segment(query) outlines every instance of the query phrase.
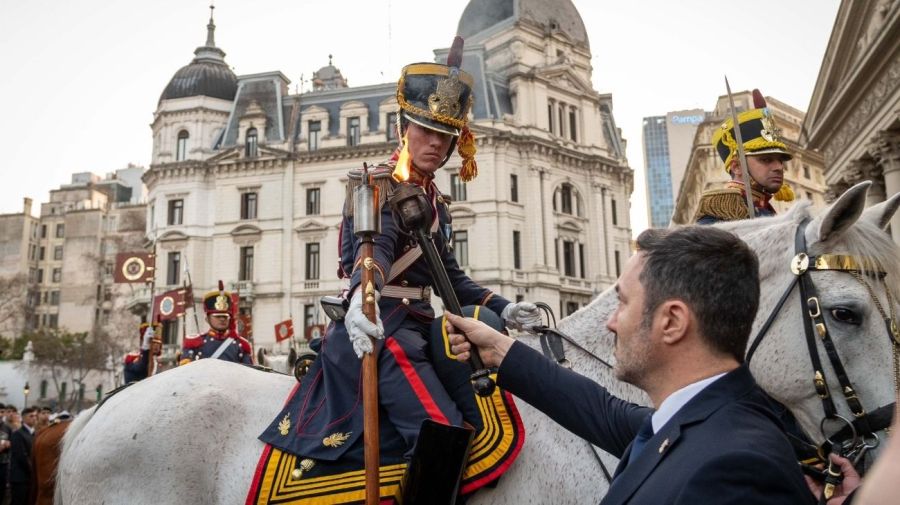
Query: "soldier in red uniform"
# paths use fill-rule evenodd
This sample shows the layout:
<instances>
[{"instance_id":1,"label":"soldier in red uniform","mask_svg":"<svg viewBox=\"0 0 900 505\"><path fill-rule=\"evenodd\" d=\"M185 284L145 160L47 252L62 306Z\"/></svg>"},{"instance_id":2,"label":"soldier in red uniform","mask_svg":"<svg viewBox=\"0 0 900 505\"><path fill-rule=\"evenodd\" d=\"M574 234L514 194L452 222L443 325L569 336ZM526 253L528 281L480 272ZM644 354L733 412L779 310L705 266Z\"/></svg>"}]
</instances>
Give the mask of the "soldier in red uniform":
<instances>
[{"instance_id":1,"label":"soldier in red uniform","mask_svg":"<svg viewBox=\"0 0 900 505\"><path fill-rule=\"evenodd\" d=\"M236 327L236 307L232 298L232 293L225 291L223 283L219 280L219 290L210 291L204 295L203 302L207 321L210 327L207 333L185 338L183 345L181 364L205 358L215 358L245 364L252 365L252 351L249 341L237 334Z\"/></svg>"}]
</instances>

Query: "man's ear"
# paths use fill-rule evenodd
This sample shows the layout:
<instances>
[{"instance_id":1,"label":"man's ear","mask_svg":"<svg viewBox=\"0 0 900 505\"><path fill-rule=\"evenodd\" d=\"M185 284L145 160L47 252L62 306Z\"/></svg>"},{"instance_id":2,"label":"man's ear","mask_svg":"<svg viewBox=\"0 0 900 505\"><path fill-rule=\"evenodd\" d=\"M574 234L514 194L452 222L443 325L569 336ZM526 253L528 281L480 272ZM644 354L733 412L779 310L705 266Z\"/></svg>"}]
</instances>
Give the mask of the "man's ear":
<instances>
[{"instance_id":1,"label":"man's ear","mask_svg":"<svg viewBox=\"0 0 900 505\"><path fill-rule=\"evenodd\" d=\"M739 160L737 156L734 156L731 161L730 166L730 172L733 178L742 176L742 168Z\"/></svg>"},{"instance_id":2,"label":"man's ear","mask_svg":"<svg viewBox=\"0 0 900 505\"><path fill-rule=\"evenodd\" d=\"M673 345L682 341L687 334L690 326L691 316L691 311L683 300L674 299L667 301L660 305L660 328L662 336L662 342L669 345Z\"/></svg>"}]
</instances>

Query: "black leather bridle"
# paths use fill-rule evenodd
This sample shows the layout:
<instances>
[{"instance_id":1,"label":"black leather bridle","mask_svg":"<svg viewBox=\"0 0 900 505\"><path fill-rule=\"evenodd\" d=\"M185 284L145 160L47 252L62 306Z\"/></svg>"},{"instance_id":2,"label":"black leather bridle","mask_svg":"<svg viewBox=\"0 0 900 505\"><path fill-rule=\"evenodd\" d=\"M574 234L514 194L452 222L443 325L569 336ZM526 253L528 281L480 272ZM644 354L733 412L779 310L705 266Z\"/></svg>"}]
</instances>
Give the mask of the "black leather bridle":
<instances>
[{"instance_id":1,"label":"black leather bridle","mask_svg":"<svg viewBox=\"0 0 900 505\"><path fill-rule=\"evenodd\" d=\"M885 321L888 336L894 348L895 360L895 376L900 342L900 332L895 319L892 315L893 307L889 289L885 286L891 312L885 312L871 288L861 275L865 273L876 276L883 281L886 274L875 260L846 255L828 254L809 256L806 251L805 230L810 220L808 218L799 224L795 236L795 255L791 261L791 267L794 277L754 339L744 359L748 364L786 301L798 284L807 346L813 370L812 383L822 403L824 415L819 427L827 443L818 448L819 457L825 459L833 443L845 443L847 452L857 452L877 446L878 440L876 433L890 426L893 403L877 408L871 415L866 411L848 375L826 324L817 290L809 273L815 271L839 271L851 274L866 287ZM817 338L821 341L827 357L839 383L843 397L854 417L853 422L839 415L828 386L817 345ZM846 425L829 437L825 432L825 423L829 420L841 421Z\"/></svg>"}]
</instances>

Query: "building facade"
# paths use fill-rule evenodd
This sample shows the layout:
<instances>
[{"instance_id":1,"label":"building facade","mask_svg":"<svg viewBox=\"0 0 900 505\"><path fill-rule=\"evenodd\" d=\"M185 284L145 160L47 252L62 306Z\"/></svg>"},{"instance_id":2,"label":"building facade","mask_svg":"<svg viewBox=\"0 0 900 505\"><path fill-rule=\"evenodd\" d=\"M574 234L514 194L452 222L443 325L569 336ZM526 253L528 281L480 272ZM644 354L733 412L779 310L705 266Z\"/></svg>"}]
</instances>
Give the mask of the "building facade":
<instances>
[{"instance_id":1,"label":"building facade","mask_svg":"<svg viewBox=\"0 0 900 505\"><path fill-rule=\"evenodd\" d=\"M25 197L23 203L23 212L0 215L0 288L0 337L15 339L24 332L32 329L34 303L37 291L36 278L38 267L40 220L32 215L32 199Z\"/></svg>"},{"instance_id":2,"label":"building facade","mask_svg":"<svg viewBox=\"0 0 900 505\"><path fill-rule=\"evenodd\" d=\"M56 328L75 333L105 331L115 338L132 333L122 325L136 326L137 320L119 310L132 295L128 286L113 284L113 271L116 253L143 249L147 207L142 203L132 203L142 192L142 184L133 175L144 172L142 167L129 167L121 171L124 178L118 178L118 172L105 178L89 173L73 174L72 182L50 192L50 201L41 204L39 217L32 216L31 201L26 198L23 213L0 216L3 234L0 238L0 248L11 253L3 255L1 277L26 274L28 283L24 317L17 319L15 324L4 330L4 336L15 338L25 333L43 328Z\"/></svg>"},{"instance_id":3,"label":"building facade","mask_svg":"<svg viewBox=\"0 0 900 505\"><path fill-rule=\"evenodd\" d=\"M651 227L664 228L669 225L673 212L675 200L691 151L691 146L697 126L705 120L706 113L700 109L669 112L664 116L647 117L643 119L643 150L646 181L648 213Z\"/></svg>"},{"instance_id":4,"label":"building facade","mask_svg":"<svg viewBox=\"0 0 900 505\"><path fill-rule=\"evenodd\" d=\"M677 197L672 219L673 224L688 224L694 222L701 197L704 191L720 187L731 178L725 170L723 162L711 144L712 135L731 114L727 96L720 96L714 109L697 128L685 172ZM820 153L803 147L799 142L804 116L803 112L774 98L766 96L765 100L775 119L780 138L786 145L793 158L785 164L784 182L790 185L796 196L794 202L771 202L777 212L783 212L797 201L808 200L815 206L824 206L827 187L823 173L823 161ZM735 108L738 112L754 108L751 91L734 93Z\"/></svg>"},{"instance_id":5,"label":"building facade","mask_svg":"<svg viewBox=\"0 0 900 505\"><path fill-rule=\"evenodd\" d=\"M807 148L822 153L825 165L825 179L828 186L827 199L831 200L856 183L866 180L874 182L869 193L869 204L875 204L900 191L900 79L900 3L888 0L875 0L864 2L844 0L841 4L822 64L803 127L805 134L804 142ZM890 226L894 240L900 244L900 215L895 215Z\"/></svg>"},{"instance_id":6,"label":"building facade","mask_svg":"<svg viewBox=\"0 0 900 505\"><path fill-rule=\"evenodd\" d=\"M312 92L289 94L288 79L278 71L238 76L232 73L214 39L215 24L209 19L206 44L196 49L193 62L179 70L161 95L152 125L153 139L152 164L144 177L149 193L147 229L157 251L157 286L162 290L181 284L184 265L189 263L196 294L214 286L219 278L240 293L241 312L252 315L256 346L274 345L274 323L292 316L300 333L326 321L318 309L319 297L338 293L338 238L348 170L387 159L397 146L395 82L349 88L342 73L330 63L315 73ZM581 17L569 0L547 4L534 0L471 0L460 20L458 31L466 40L462 69L475 76L475 97L470 126L477 138L479 177L466 185L457 177L461 162L455 154L437 174L436 183L452 200L454 250L461 265L474 280L506 297L547 302L563 315L576 311L614 281L630 253L629 199L634 177L625 157L625 144L613 118L611 96L592 89L590 47ZM182 330L170 326L166 340L174 346ZM436 61L445 61L449 49L436 49Z\"/></svg>"}]
</instances>

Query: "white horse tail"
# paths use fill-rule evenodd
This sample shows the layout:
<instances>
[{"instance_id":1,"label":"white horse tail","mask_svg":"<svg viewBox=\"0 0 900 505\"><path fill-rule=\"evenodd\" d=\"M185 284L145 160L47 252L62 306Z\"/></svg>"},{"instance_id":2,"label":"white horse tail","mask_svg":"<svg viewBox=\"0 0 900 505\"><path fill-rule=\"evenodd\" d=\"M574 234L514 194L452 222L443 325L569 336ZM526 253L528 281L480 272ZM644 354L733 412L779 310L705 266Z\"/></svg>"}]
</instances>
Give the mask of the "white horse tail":
<instances>
[{"instance_id":1,"label":"white horse tail","mask_svg":"<svg viewBox=\"0 0 900 505\"><path fill-rule=\"evenodd\" d=\"M56 470L56 484L54 492L54 505L64 505L61 489L61 484L64 476L61 471L68 459L74 440L92 418L98 408L95 406L81 412L71 422L65 433L61 442L61 451Z\"/></svg>"}]
</instances>

